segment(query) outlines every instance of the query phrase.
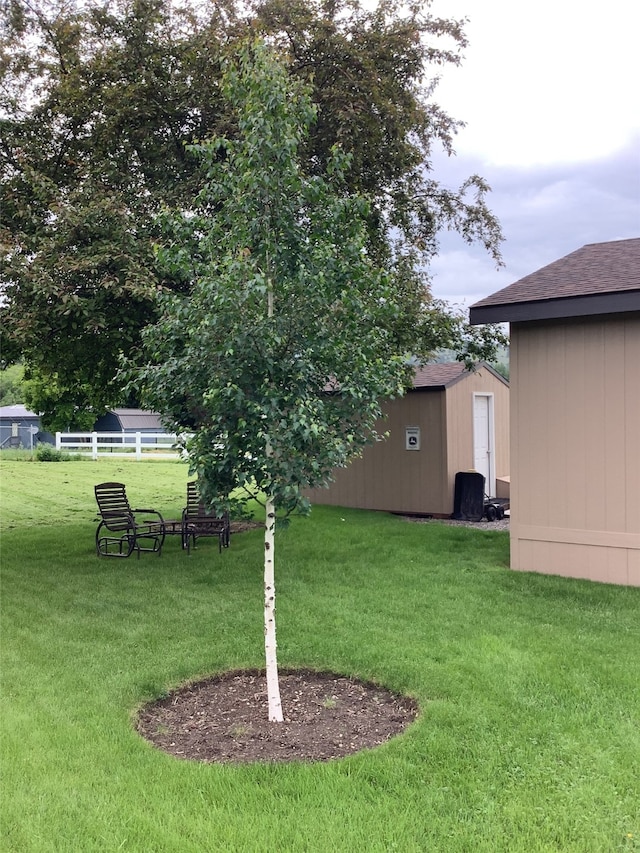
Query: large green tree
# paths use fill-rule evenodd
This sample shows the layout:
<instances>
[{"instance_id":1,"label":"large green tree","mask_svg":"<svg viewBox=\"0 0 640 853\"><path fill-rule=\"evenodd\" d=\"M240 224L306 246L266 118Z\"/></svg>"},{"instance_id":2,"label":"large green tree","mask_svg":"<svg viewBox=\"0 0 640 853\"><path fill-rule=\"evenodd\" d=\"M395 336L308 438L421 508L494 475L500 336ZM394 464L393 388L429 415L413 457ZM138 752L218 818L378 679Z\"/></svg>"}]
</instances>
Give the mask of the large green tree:
<instances>
[{"instance_id":1,"label":"large green tree","mask_svg":"<svg viewBox=\"0 0 640 853\"><path fill-rule=\"evenodd\" d=\"M196 147L207 171L204 185L187 212L167 220L168 236L161 254L163 263L191 284L189 295L173 294L162 299L160 319L144 333L149 362L140 372L146 399L177 433L195 422L195 433L186 442L192 470L197 473L204 498L219 510L228 508L231 493L238 490L265 503L265 643L270 720L282 720L277 674L274 571L276 515L306 508L302 488L327 484L335 467L344 465L375 437L381 400L402 393L409 366L398 350L397 319L404 311L404 300L387 268L376 263L366 248L368 206L364 198L346 191L347 157L336 148L327 163L326 175L305 175L300 153L315 115L308 88L294 84L286 69L260 41L246 46L224 76L223 90L237 117L236 138L219 138ZM422 346L417 327L404 341L413 350Z\"/></svg>"},{"instance_id":2,"label":"large green tree","mask_svg":"<svg viewBox=\"0 0 640 853\"><path fill-rule=\"evenodd\" d=\"M201 164L189 145L222 133L234 139L239 129L220 92L221 62L247 33L264 34L288 62L290 76L310 83L319 118L300 152L302 169L308 176L325 172L337 142L352 158L344 189L367 193L372 202L366 219L368 252L393 273L405 306L395 331L409 336L416 321L432 348L447 346L486 355L489 338L469 331L445 305L431 300L429 314L421 310L429 300L428 265L442 228L456 228L468 241L478 240L499 259L500 228L485 203L486 184L474 175L460 188L441 187L430 168L433 145L449 150L458 124L433 102L433 85L440 64L457 61L464 38L459 22L438 20L421 11L426 4L382 0L376 9L364 9L354 0L219 2L194 5L166 0L106 0L97 3L68 0L5 0L0 42L0 217L3 360L24 360L31 404L49 427L86 426L101 410L126 400L117 370L120 356L136 356L143 327L157 317L159 292L180 292L191 285L189 276L157 268L153 246L160 240L159 213L168 208L185 208L202 178Z\"/></svg>"},{"instance_id":3,"label":"large green tree","mask_svg":"<svg viewBox=\"0 0 640 853\"><path fill-rule=\"evenodd\" d=\"M205 73L199 73L204 51L172 32L170 10L155 2L96 5L15 2L5 22L2 59L2 172L1 197L4 303L2 311L5 360L23 355L33 399L29 401L51 426L88 426L99 412L122 399L122 388L115 378L119 356L138 345L141 328L154 318L157 289L162 283L155 272L152 247L155 234L154 218L161 205L178 203L189 190L194 168L183 142L205 133L219 121L210 91L219 75L214 57ZM193 93L197 86L206 115L196 115Z\"/></svg>"}]
</instances>

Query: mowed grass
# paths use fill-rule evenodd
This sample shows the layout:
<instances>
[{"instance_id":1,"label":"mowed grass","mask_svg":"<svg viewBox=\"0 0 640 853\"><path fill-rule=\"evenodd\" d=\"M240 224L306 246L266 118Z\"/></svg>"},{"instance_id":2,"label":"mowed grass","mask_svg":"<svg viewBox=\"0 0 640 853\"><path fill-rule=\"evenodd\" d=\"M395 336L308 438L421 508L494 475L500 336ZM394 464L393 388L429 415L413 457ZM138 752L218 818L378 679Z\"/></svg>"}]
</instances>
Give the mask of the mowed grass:
<instances>
[{"instance_id":1,"label":"mowed grass","mask_svg":"<svg viewBox=\"0 0 640 853\"><path fill-rule=\"evenodd\" d=\"M94 482L124 480L133 504L155 506L167 516L178 517L188 477L186 466L169 462L102 461L94 463L0 463L2 506L2 757L1 850L38 853L244 851L439 851L447 852L640 851L640 590L509 571L507 534L432 524L414 524L385 515L319 506L277 537L278 640L281 667L307 666L358 676L416 696L422 709L417 723L383 747L330 763L233 766L205 765L174 759L137 736L132 723L138 706L184 681L233 668L263 666L261 531L238 534L222 555L213 540L204 540L190 557L181 552L178 537L168 540L162 556L100 561L94 554Z\"/></svg>"}]
</instances>

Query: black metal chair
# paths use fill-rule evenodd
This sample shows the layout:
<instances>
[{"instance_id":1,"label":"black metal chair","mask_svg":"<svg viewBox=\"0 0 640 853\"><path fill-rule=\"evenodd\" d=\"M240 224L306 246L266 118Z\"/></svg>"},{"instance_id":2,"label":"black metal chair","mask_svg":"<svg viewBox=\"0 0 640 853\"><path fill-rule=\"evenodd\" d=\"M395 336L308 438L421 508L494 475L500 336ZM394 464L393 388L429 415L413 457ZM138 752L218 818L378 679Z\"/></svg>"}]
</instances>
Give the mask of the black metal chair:
<instances>
[{"instance_id":1,"label":"black metal chair","mask_svg":"<svg viewBox=\"0 0 640 853\"><path fill-rule=\"evenodd\" d=\"M228 513L218 516L213 512L206 510L198 492L196 481L187 483L187 504L182 513L182 547L190 552L191 547L196 547L196 539L202 536L218 537L220 552L230 544L230 521Z\"/></svg>"},{"instance_id":2,"label":"black metal chair","mask_svg":"<svg viewBox=\"0 0 640 853\"><path fill-rule=\"evenodd\" d=\"M124 484L115 482L106 482L95 486L95 494L100 516L100 522L96 532L96 551L98 556L127 558L136 550L139 559L141 551L161 554L165 536L164 521L161 514L155 510L143 508L132 509L128 501Z\"/></svg>"}]
</instances>

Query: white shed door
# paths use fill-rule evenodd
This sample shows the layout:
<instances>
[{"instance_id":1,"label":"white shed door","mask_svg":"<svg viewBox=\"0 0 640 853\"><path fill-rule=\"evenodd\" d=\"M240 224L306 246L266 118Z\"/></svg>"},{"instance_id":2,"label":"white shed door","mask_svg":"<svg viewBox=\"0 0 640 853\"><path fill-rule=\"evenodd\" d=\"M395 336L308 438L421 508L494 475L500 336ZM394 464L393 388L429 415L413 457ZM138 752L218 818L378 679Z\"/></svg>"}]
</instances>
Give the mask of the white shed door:
<instances>
[{"instance_id":1,"label":"white shed door","mask_svg":"<svg viewBox=\"0 0 640 853\"><path fill-rule=\"evenodd\" d=\"M493 395L474 394L474 468L485 477L485 490L489 496L495 496L495 475L493 459Z\"/></svg>"}]
</instances>

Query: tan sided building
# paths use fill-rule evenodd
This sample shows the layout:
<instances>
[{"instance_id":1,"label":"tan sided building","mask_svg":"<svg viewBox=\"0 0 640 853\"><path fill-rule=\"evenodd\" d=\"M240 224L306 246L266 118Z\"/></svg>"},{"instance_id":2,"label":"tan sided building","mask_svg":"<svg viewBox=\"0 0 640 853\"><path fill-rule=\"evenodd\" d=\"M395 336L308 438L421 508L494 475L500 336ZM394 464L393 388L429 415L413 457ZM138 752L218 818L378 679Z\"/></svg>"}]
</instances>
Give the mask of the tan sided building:
<instances>
[{"instance_id":1,"label":"tan sided building","mask_svg":"<svg viewBox=\"0 0 640 853\"><path fill-rule=\"evenodd\" d=\"M493 496L509 496L501 489L508 489L509 433L509 383L485 363L470 373L460 362L426 365L416 370L412 387L403 398L389 401L383 405L385 420L378 427L380 432L389 432L388 438L366 448L362 457L353 461L347 468L334 471L335 479L328 489L307 490L305 494L315 503L403 513L449 517L453 511L455 474L459 471L478 470L486 477L486 492Z\"/></svg>"},{"instance_id":2,"label":"tan sided building","mask_svg":"<svg viewBox=\"0 0 640 853\"><path fill-rule=\"evenodd\" d=\"M511 322L510 376L511 392L511 566L515 569L640 586L640 238L587 245L475 304L470 311L471 323Z\"/></svg>"}]
</instances>

